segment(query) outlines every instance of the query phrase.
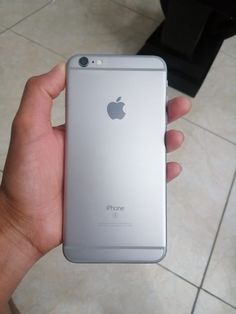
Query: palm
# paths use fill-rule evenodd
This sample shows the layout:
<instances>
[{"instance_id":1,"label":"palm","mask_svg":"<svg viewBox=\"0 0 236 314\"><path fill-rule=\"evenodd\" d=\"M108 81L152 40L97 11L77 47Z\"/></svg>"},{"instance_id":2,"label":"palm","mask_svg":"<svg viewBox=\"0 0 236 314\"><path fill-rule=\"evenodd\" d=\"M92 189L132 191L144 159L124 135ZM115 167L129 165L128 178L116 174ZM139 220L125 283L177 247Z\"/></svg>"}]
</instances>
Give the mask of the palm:
<instances>
[{"instance_id":1,"label":"palm","mask_svg":"<svg viewBox=\"0 0 236 314\"><path fill-rule=\"evenodd\" d=\"M50 128L41 134L20 134L14 134L14 127L13 129L12 140L5 168L2 188L5 193L7 201L9 205L11 218L16 222L23 216L23 231L27 238L30 236L31 240L40 252L44 253L60 243L62 236L61 232L62 228L63 190L63 167L64 145L64 132L63 128Z\"/></svg>"}]
</instances>

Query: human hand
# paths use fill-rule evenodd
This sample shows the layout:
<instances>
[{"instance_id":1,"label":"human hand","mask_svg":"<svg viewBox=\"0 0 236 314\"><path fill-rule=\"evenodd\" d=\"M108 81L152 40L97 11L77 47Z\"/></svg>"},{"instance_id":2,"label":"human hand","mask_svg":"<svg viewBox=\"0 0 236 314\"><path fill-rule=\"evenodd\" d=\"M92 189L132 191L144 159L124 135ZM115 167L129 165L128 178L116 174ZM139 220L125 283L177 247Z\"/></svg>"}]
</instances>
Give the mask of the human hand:
<instances>
[{"instance_id":1,"label":"human hand","mask_svg":"<svg viewBox=\"0 0 236 314\"><path fill-rule=\"evenodd\" d=\"M10 145L4 170L0 193L1 219L5 225L14 229L13 235L20 237L29 242L38 253L39 257L43 255L61 243L62 239L63 195L63 175L65 126L51 127L51 112L53 99L57 97L64 88L65 84L65 64L60 64L47 73L30 79L26 85L19 109L13 121ZM187 113L190 109L190 103L186 98L178 97L168 102L168 122L172 122ZM171 130L166 133L166 145L168 153L180 147L183 141L183 134L179 131ZM167 181L173 180L181 171L181 167L178 163L170 162L167 166Z\"/></svg>"}]
</instances>

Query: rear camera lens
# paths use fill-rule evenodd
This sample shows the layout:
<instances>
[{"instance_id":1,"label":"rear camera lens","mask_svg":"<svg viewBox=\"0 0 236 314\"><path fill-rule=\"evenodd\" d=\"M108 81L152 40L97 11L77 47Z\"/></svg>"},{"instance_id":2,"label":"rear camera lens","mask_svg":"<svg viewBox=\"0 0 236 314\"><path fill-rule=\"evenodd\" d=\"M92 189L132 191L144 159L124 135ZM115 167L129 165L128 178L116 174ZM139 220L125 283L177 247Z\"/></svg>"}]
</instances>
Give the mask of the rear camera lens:
<instances>
[{"instance_id":1,"label":"rear camera lens","mask_svg":"<svg viewBox=\"0 0 236 314\"><path fill-rule=\"evenodd\" d=\"M89 61L87 57L81 57L79 60L79 65L82 67L86 67L88 65Z\"/></svg>"}]
</instances>

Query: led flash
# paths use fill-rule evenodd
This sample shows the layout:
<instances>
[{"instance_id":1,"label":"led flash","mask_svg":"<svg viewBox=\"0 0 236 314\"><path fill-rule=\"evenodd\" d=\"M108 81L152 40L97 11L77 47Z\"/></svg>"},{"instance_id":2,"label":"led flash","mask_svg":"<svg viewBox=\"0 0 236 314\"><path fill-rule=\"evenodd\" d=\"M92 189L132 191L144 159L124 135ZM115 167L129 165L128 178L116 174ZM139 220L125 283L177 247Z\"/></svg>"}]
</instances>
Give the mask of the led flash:
<instances>
[{"instance_id":1,"label":"led flash","mask_svg":"<svg viewBox=\"0 0 236 314\"><path fill-rule=\"evenodd\" d=\"M101 65L103 63L102 60L99 59L96 61L97 65Z\"/></svg>"}]
</instances>

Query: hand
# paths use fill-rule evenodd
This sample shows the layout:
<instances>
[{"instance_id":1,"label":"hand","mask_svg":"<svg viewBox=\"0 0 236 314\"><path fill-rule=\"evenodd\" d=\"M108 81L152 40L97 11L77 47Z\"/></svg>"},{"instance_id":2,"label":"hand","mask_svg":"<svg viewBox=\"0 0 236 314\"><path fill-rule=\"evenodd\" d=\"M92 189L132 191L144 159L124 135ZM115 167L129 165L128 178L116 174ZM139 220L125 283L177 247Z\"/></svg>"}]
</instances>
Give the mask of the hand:
<instances>
[{"instance_id":1,"label":"hand","mask_svg":"<svg viewBox=\"0 0 236 314\"><path fill-rule=\"evenodd\" d=\"M2 184L0 188L0 203L2 207L0 219L7 225L15 230L15 235L22 237L32 245L41 256L62 242L63 187L64 138L65 133L64 126L51 127L51 112L53 99L57 97L64 88L65 84L65 64L60 64L47 73L30 79L26 85L19 109L14 119L12 127L11 141L3 174ZM180 97L170 101L168 105L168 121L171 122L187 113L190 109L190 103L186 98ZM166 144L168 153L176 149L183 143L183 134L179 131L171 130L166 133ZM180 173L181 169L179 164L172 162L167 164L167 180L170 181Z\"/></svg>"}]
</instances>

